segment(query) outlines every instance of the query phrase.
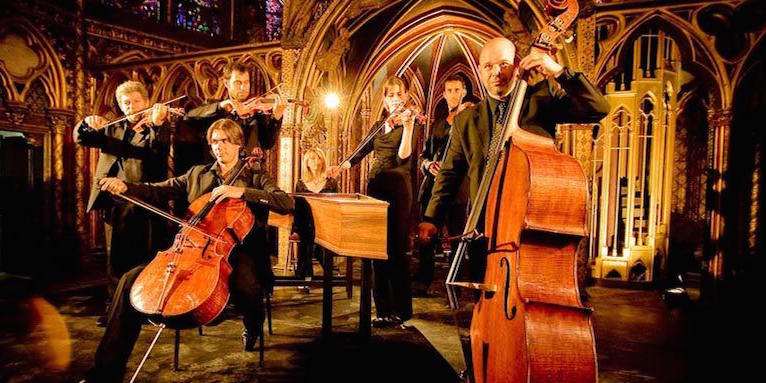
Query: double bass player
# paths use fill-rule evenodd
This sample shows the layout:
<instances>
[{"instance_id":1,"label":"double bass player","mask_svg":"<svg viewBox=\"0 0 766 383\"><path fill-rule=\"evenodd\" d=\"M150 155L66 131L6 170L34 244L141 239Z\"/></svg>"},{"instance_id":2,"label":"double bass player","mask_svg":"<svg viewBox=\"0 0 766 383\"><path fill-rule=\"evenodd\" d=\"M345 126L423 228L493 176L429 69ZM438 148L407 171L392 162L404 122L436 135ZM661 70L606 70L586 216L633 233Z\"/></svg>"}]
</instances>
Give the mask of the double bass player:
<instances>
[{"instance_id":1,"label":"double bass player","mask_svg":"<svg viewBox=\"0 0 766 383\"><path fill-rule=\"evenodd\" d=\"M480 53L480 79L489 97L455 116L452 131L452 141L433 187L431 197L424 214L424 221L419 224L418 236L421 243L427 243L435 236L456 196L464 177L468 177L469 187L469 201L473 200L479 187L490 145L494 126L498 123L504 113L517 71L536 71L548 78L529 86L519 122L520 128L545 137L554 137L556 123L596 123L609 113L609 103L596 87L581 73L571 71L555 61L551 55L535 50L517 63L515 45L507 38L495 38L487 42ZM471 261L469 267L472 281L480 281L483 276L484 260L480 254L485 251L486 245L474 240L471 250Z\"/></svg>"}]
</instances>

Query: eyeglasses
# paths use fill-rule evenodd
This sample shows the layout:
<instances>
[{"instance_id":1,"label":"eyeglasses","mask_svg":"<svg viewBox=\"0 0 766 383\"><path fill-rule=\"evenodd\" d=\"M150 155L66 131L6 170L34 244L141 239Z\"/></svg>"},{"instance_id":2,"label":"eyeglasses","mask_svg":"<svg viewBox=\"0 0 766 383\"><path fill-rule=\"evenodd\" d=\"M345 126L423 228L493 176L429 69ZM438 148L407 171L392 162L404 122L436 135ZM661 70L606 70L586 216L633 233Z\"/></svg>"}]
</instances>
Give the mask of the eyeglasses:
<instances>
[{"instance_id":1,"label":"eyeglasses","mask_svg":"<svg viewBox=\"0 0 766 383\"><path fill-rule=\"evenodd\" d=\"M491 71L495 65L498 65L501 70L505 70L510 68L513 66L513 62L504 60L496 63L486 63L482 65L481 69L487 71Z\"/></svg>"}]
</instances>

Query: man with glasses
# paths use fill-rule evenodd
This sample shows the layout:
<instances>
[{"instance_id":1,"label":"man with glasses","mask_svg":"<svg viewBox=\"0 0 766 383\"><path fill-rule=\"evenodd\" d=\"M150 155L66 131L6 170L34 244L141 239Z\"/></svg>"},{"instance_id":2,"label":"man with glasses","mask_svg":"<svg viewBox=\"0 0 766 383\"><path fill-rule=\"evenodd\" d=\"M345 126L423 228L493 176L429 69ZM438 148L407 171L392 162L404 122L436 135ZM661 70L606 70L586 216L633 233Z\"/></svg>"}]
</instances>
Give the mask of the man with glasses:
<instances>
[{"instance_id":1,"label":"man with glasses","mask_svg":"<svg viewBox=\"0 0 766 383\"><path fill-rule=\"evenodd\" d=\"M581 73L574 73L556 62L552 56L536 49L517 63L515 45L507 38L495 38L487 42L480 53L480 79L488 94L486 99L457 115L454 120L451 143L432 190L432 194L424 215L424 220L419 226L419 240L425 244L437 234L437 227L442 225L446 214L451 208L465 176L469 179L469 203L476 197L482 177L488 150L499 136L501 130L493 127L500 125L508 104L514 81L519 74L545 76L542 81L530 82L521 111L520 128L545 137L554 137L556 124L563 123L596 123L609 113L609 103L598 89ZM471 259L469 266L472 281L482 281L486 260L486 242L474 241L471 248ZM479 219L478 231L483 230L483 219Z\"/></svg>"}]
</instances>

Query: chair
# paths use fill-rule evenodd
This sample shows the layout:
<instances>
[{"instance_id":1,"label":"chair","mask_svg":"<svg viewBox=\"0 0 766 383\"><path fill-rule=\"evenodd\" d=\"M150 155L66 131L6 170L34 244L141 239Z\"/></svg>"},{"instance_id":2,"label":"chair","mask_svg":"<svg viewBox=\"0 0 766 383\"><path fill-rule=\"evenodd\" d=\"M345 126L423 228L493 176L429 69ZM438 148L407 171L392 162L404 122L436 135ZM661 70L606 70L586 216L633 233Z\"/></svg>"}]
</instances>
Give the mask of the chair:
<instances>
[{"instance_id":1,"label":"chair","mask_svg":"<svg viewBox=\"0 0 766 383\"><path fill-rule=\"evenodd\" d=\"M173 370L178 372L179 360L179 354L181 330L176 328L175 332L174 347ZM271 294L267 292L265 295L268 331L269 335L273 335L272 325L271 304ZM262 328L261 334L259 337L259 366L264 365L264 333ZM199 325L198 330L198 336L204 336L203 328Z\"/></svg>"}]
</instances>

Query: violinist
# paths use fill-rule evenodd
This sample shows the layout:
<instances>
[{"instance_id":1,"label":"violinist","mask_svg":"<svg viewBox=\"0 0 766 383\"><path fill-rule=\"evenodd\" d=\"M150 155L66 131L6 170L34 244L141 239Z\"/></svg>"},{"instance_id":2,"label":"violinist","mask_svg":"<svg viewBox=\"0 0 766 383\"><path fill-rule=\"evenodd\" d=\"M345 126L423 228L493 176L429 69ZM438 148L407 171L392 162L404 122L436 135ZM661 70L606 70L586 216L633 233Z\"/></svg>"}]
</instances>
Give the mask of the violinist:
<instances>
[{"instance_id":1,"label":"violinist","mask_svg":"<svg viewBox=\"0 0 766 383\"><path fill-rule=\"evenodd\" d=\"M443 223L446 212L450 210L464 178L468 177L470 202L477 193L493 136L498 136L503 127L493 128L501 123L513 85L520 73L527 74L538 74L546 78L536 83L530 83L525 99L519 122L520 128L545 137L554 137L556 123L596 123L609 113L609 103L597 88L581 73L575 73L556 62L552 56L534 48L530 54L517 62L515 45L507 38L495 38L487 41L480 54L480 71L481 81L489 97L455 117L452 133L452 140L435 182L430 200L418 230L418 238L421 243L428 243L437 233L437 227ZM473 240L471 248L470 274L474 281L480 282L484 276L486 243ZM483 217L479 222L483 230Z\"/></svg>"},{"instance_id":2,"label":"violinist","mask_svg":"<svg viewBox=\"0 0 766 383\"><path fill-rule=\"evenodd\" d=\"M255 225L251 231L233 251L229 258L232 270L229 282L232 302L243 315L243 345L245 351L253 351L257 337L262 335L264 316L263 298L265 289L270 289L274 281L268 257L264 252L265 232L269 209L284 215L290 213L294 206L292 198L277 187L273 179L256 164L250 169L245 169L233 185L222 185L229 172L233 170L239 161L239 154L244 142L242 130L237 123L224 118L213 123L208 130L206 137L216 160L213 164L193 166L186 174L160 182L152 183L128 183L116 177L104 178L99 183L101 190L114 194L126 194L154 204L164 200L182 200L190 203L205 193L211 193L210 199L217 203L227 198L237 198L245 200L255 216ZM102 382L121 381L126 369L126 364L140 331L144 316L131 305L129 297L131 288L144 266L138 266L124 275L114 296L105 333L95 354L95 366L88 374L87 381Z\"/></svg>"},{"instance_id":3,"label":"violinist","mask_svg":"<svg viewBox=\"0 0 766 383\"><path fill-rule=\"evenodd\" d=\"M99 157L86 211L103 210L107 260L108 296L112 295L119 279L124 273L138 265L150 260L165 240L165 223L155 219L142 210L121 201L113 201L102 193L96 182L105 177L115 177L127 182L150 182L167 178L167 159L169 151L170 133L167 123L170 112L168 106L158 103L151 106L147 89L141 82L127 81L117 87L115 95L119 108L129 118L107 126L108 120L98 115L88 116L73 129L73 140L80 145L99 149ZM104 323L105 316L100 316L98 323L101 327ZM142 114L135 113L152 107Z\"/></svg>"},{"instance_id":4,"label":"violinist","mask_svg":"<svg viewBox=\"0 0 766 383\"><path fill-rule=\"evenodd\" d=\"M282 115L286 105L277 94L269 94L264 98L252 97L250 93L251 83L251 67L239 61L233 61L224 66L222 80L230 98L195 108L186 113L185 121L203 127L209 126L212 122L222 118L227 118L236 122L243 130L245 139L244 144L246 151L259 159L263 157L263 150L268 150L273 147L279 135Z\"/></svg>"},{"instance_id":5,"label":"violinist","mask_svg":"<svg viewBox=\"0 0 766 383\"><path fill-rule=\"evenodd\" d=\"M443 97L447 104L449 112L447 117L436 122L432 126L430 135L425 142L423 151L420 156L421 161L420 170L424 178L420 186L418 197L421 218L423 216L431 196L431 190L445 154L454 117L463 110L473 105L471 102L462 102L467 94L465 80L460 76L455 74L446 78L444 84ZM432 241L428 243L420 245L418 253L420 259L417 270L413 278L413 295L422 297L427 296L428 289L433 279L434 267L434 256L436 241ZM467 200L467 183L463 182L456 198L446 218L448 232L453 236L461 233L465 224L465 215ZM458 241L453 241L452 246L453 254Z\"/></svg>"},{"instance_id":6,"label":"violinist","mask_svg":"<svg viewBox=\"0 0 766 383\"><path fill-rule=\"evenodd\" d=\"M368 174L367 192L369 196L388 202L387 242L388 260L373 260L374 279L373 284L373 295L378 317L372 321L374 327L391 327L400 325L412 316L412 300L409 258L406 253L412 202L413 175L415 171L416 162L413 158L413 149L416 145L421 125L415 122L419 112L411 103L408 93L409 89L408 85L403 79L396 77L388 77L383 85L383 94L385 113L383 118L376 122L371 131L378 132L372 139L366 140L353 157L327 170L328 174L334 178L343 170L357 164L370 153L374 151L375 160Z\"/></svg>"}]
</instances>

